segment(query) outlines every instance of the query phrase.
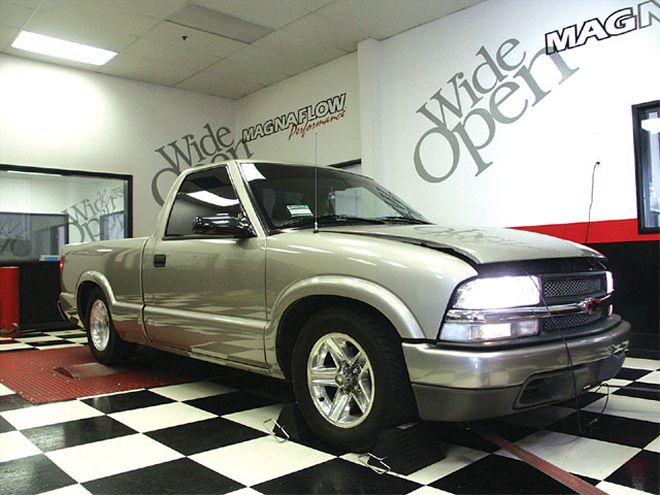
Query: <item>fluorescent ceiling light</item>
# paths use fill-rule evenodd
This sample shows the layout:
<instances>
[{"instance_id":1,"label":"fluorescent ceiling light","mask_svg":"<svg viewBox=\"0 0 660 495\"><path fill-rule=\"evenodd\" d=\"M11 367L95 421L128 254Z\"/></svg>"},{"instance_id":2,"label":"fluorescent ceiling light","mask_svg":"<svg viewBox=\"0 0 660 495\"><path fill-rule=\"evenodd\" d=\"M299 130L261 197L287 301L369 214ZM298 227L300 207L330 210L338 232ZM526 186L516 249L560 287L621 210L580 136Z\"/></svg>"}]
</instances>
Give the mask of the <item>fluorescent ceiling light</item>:
<instances>
[{"instance_id":1,"label":"fluorescent ceiling light","mask_svg":"<svg viewBox=\"0 0 660 495\"><path fill-rule=\"evenodd\" d=\"M11 46L15 48L51 56L80 62L95 65L104 65L118 53L115 52L78 43L51 37L26 31L22 31Z\"/></svg>"}]
</instances>

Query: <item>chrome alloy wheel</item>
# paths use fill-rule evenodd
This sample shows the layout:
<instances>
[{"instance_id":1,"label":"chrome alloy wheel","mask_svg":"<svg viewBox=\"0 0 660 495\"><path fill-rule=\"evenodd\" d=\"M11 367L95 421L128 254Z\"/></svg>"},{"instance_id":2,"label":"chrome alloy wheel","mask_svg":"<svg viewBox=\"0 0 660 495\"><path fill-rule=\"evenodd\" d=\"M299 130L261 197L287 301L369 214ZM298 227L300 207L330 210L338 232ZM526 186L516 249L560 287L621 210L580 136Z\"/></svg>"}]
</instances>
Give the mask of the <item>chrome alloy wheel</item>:
<instances>
[{"instance_id":1,"label":"chrome alloy wheel","mask_svg":"<svg viewBox=\"0 0 660 495\"><path fill-rule=\"evenodd\" d=\"M367 355L361 346L351 337L342 333L330 333L323 336L315 343L310 352L307 363L307 384L314 404L323 417L332 425L343 428L351 428L357 426L367 418L372 407L375 394L375 385L371 364Z\"/></svg>"},{"instance_id":2,"label":"chrome alloy wheel","mask_svg":"<svg viewBox=\"0 0 660 495\"><path fill-rule=\"evenodd\" d=\"M92 343L95 349L99 351L104 351L107 347L110 336L110 319L106 305L102 300L98 299L93 304L90 311L89 324L89 330Z\"/></svg>"}]
</instances>

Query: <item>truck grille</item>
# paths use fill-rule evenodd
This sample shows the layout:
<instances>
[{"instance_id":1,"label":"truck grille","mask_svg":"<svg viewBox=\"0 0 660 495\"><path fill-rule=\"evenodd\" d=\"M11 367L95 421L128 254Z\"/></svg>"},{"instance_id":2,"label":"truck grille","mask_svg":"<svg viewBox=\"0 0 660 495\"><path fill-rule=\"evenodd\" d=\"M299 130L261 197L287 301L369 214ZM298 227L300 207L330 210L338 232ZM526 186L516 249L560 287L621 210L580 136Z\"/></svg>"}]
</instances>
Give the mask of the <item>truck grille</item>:
<instances>
[{"instance_id":1,"label":"truck grille","mask_svg":"<svg viewBox=\"0 0 660 495\"><path fill-rule=\"evenodd\" d=\"M604 272L590 273L546 275L542 276L542 287L544 300L547 305L574 303L580 302L593 297L601 297L607 294L606 279ZM609 313L609 305L592 314L586 312L577 314L560 315L542 319L542 332L548 334L556 334L564 330L572 330L592 324L607 317Z\"/></svg>"},{"instance_id":2,"label":"truck grille","mask_svg":"<svg viewBox=\"0 0 660 495\"><path fill-rule=\"evenodd\" d=\"M590 297L606 295L606 282L605 275L601 273L575 276L568 277L564 276L543 276L543 296L547 303L576 302Z\"/></svg>"},{"instance_id":3,"label":"truck grille","mask_svg":"<svg viewBox=\"0 0 660 495\"><path fill-rule=\"evenodd\" d=\"M551 298L569 296L586 296L596 294L602 291L602 281L603 277L594 277L571 279L548 280L544 281L543 287L544 297Z\"/></svg>"},{"instance_id":4,"label":"truck grille","mask_svg":"<svg viewBox=\"0 0 660 495\"><path fill-rule=\"evenodd\" d=\"M605 317L607 313L605 312L601 312L594 314L582 314L562 315L544 319L542 323L542 328L544 332L555 332L563 329L581 327L595 322Z\"/></svg>"}]
</instances>

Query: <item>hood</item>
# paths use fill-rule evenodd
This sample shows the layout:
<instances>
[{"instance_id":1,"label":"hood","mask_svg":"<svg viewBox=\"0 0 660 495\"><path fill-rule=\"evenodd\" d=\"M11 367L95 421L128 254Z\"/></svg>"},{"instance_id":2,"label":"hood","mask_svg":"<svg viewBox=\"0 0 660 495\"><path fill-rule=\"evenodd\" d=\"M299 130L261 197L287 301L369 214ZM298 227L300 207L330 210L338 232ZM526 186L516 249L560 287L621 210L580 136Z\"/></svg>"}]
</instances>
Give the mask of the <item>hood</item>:
<instances>
[{"instance_id":1,"label":"hood","mask_svg":"<svg viewBox=\"0 0 660 495\"><path fill-rule=\"evenodd\" d=\"M483 264L524 260L589 257L604 258L600 253L587 247L568 241L545 235L510 229L460 227L446 227L435 225L377 225L375 226L354 226L323 228L322 231L358 235L399 241L452 252L468 259L477 264Z\"/></svg>"}]
</instances>

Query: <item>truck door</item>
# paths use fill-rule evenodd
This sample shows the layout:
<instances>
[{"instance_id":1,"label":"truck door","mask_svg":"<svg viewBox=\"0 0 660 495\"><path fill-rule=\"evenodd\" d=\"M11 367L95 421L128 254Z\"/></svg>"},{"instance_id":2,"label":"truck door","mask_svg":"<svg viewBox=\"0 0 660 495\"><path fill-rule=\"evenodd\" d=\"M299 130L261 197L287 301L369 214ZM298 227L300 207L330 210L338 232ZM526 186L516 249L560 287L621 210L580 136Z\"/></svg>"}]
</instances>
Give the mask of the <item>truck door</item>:
<instances>
[{"instance_id":1,"label":"truck door","mask_svg":"<svg viewBox=\"0 0 660 495\"><path fill-rule=\"evenodd\" d=\"M264 240L257 237L236 238L232 236L207 234L200 235L193 232L193 222L198 217L211 217L226 213L239 217L245 214L232 183L227 168L223 166L205 170L188 175L181 184L172 204L169 214L163 217L165 224L150 240L145 249L143 264L143 286L145 301L145 321L148 334L154 345L264 367L263 333L266 322L265 305L265 259Z\"/></svg>"}]
</instances>

